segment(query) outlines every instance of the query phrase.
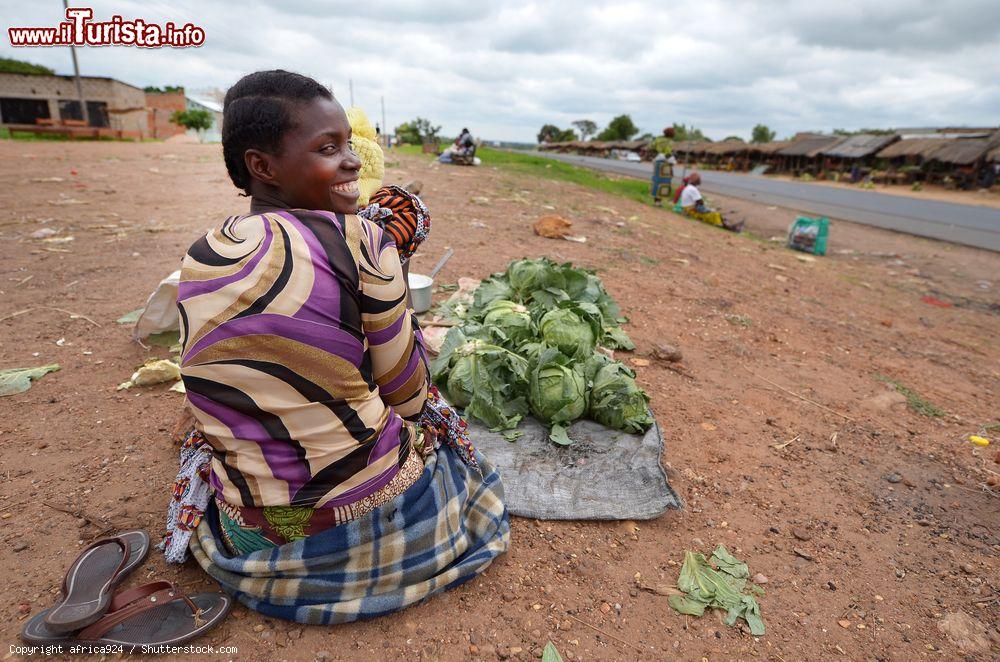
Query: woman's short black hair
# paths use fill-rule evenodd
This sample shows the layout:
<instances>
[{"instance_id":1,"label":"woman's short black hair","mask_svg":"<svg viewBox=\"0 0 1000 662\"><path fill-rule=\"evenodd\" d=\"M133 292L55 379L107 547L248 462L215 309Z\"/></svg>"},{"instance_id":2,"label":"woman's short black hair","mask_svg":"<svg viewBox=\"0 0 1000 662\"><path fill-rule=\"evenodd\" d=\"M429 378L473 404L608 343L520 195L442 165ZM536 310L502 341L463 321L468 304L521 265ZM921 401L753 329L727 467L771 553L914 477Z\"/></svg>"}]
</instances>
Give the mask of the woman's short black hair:
<instances>
[{"instance_id":1,"label":"woman's short black hair","mask_svg":"<svg viewBox=\"0 0 1000 662\"><path fill-rule=\"evenodd\" d=\"M256 71L243 77L227 91L224 101L222 135L223 155L229 175L234 184L249 195L251 176L245 164L245 152L249 149L256 149L270 153L278 152L282 137L293 125L291 105L321 97L329 100L333 98L330 91L312 78L283 70Z\"/></svg>"}]
</instances>

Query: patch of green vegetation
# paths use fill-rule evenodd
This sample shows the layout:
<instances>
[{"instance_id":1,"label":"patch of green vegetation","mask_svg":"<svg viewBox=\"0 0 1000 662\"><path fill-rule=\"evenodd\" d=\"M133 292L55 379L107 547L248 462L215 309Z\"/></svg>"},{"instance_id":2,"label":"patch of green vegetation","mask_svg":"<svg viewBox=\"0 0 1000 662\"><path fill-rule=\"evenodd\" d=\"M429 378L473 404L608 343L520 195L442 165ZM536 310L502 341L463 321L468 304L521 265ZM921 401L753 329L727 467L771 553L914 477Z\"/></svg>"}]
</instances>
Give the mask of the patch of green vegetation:
<instances>
[{"instance_id":1,"label":"patch of green vegetation","mask_svg":"<svg viewBox=\"0 0 1000 662\"><path fill-rule=\"evenodd\" d=\"M537 155L499 150L483 147L475 153L481 158L484 165L502 168L530 176L540 178L571 182L593 189L622 196L651 206L652 200L649 194L649 184L645 181L605 175L592 170Z\"/></svg>"},{"instance_id":2,"label":"patch of green vegetation","mask_svg":"<svg viewBox=\"0 0 1000 662\"><path fill-rule=\"evenodd\" d=\"M404 144L393 147L385 152L387 157L393 154L403 154L423 156L427 157L430 159L436 158L436 155L432 154L425 154L421 145Z\"/></svg>"},{"instance_id":3,"label":"patch of green vegetation","mask_svg":"<svg viewBox=\"0 0 1000 662\"><path fill-rule=\"evenodd\" d=\"M752 325L752 319L747 315L728 314L724 317L731 323L745 328L750 328Z\"/></svg>"},{"instance_id":4,"label":"patch of green vegetation","mask_svg":"<svg viewBox=\"0 0 1000 662\"><path fill-rule=\"evenodd\" d=\"M886 376L879 374L875 374L876 379L892 385L900 393L906 398L908 408L919 414L930 417L943 417L947 415L947 412L941 409L912 390L895 380Z\"/></svg>"},{"instance_id":5,"label":"patch of green vegetation","mask_svg":"<svg viewBox=\"0 0 1000 662\"><path fill-rule=\"evenodd\" d=\"M983 430L988 433L1000 433L1000 422L995 424L991 424L983 426Z\"/></svg>"},{"instance_id":6,"label":"patch of green vegetation","mask_svg":"<svg viewBox=\"0 0 1000 662\"><path fill-rule=\"evenodd\" d=\"M647 256L644 255L640 256L640 262L648 266L653 266L661 264L661 259L654 258Z\"/></svg>"}]
</instances>

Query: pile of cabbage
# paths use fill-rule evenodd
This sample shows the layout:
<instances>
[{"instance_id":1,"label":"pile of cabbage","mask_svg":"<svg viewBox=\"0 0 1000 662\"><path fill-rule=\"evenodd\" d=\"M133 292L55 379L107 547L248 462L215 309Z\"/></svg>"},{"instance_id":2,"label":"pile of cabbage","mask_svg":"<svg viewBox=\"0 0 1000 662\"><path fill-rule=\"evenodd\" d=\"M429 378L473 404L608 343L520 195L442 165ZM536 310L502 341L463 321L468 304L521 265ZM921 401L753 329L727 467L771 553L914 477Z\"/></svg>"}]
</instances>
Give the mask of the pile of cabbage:
<instances>
[{"instance_id":1,"label":"pile of cabbage","mask_svg":"<svg viewBox=\"0 0 1000 662\"><path fill-rule=\"evenodd\" d=\"M649 396L636 384L635 373L603 350L634 349L634 345L619 325L627 321L594 272L545 259L512 261L507 270L483 281L473 294L472 302L445 312L459 323L449 330L439 354L431 366L433 381L456 407L512 440L517 433L509 433L529 414L551 427L550 439L561 446L573 443L565 431L571 422L585 417L609 427L632 433L644 433L654 422L648 408Z\"/></svg>"}]
</instances>

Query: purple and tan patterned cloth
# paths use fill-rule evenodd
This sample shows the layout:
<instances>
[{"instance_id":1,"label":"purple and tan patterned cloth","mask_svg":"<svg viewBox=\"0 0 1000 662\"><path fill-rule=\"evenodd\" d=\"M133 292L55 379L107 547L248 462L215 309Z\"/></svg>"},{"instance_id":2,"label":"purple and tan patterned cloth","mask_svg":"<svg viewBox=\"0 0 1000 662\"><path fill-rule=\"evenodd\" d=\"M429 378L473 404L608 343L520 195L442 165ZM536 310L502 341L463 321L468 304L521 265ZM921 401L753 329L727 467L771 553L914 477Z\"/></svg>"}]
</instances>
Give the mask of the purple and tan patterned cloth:
<instances>
[{"instance_id":1,"label":"purple and tan patterned cloth","mask_svg":"<svg viewBox=\"0 0 1000 662\"><path fill-rule=\"evenodd\" d=\"M233 217L194 244L183 260L178 298L183 346L181 371L196 426L212 449L210 482L217 498L237 507L297 506L324 509L347 508L385 489L407 463L416 433L414 425L425 404L429 382L426 356L416 319L406 305L406 290L399 256L391 236L370 220L322 211L289 210Z\"/></svg>"}]
</instances>

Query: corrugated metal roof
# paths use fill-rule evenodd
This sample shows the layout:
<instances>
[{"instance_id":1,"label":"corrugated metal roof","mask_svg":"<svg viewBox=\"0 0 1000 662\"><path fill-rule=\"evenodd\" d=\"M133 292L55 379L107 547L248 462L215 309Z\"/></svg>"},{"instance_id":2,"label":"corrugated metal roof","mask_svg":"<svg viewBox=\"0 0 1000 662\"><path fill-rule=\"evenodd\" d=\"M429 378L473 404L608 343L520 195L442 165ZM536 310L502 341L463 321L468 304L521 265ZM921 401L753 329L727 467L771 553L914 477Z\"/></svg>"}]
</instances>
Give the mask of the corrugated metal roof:
<instances>
[{"instance_id":1,"label":"corrugated metal roof","mask_svg":"<svg viewBox=\"0 0 1000 662\"><path fill-rule=\"evenodd\" d=\"M968 165L974 163L986 153L990 146L989 141L985 139L958 139L949 141L932 155L931 160L958 165Z\"/></svg>"},{"instance_id":2,"label":"corrugated metal roof","mask_svg":"<svg viewBox=\"0 0 1000 662\"><path fill-rule=\"evenodd\" d=\"M915 138L913 139L904 139L896 142L879 151L876 156L879 158L894 158L912 156L918 156L924 159L928 159L947 144L953 141L953 139L939 138Z\"/></svg>"},{"instance_id":3,"label":"corrugated metal roof","mask_svg":"<svg viewBox=\"0 0 1000 662\"><path fill-rule=\"evenodd\" d=\"M821 151L822 155L840 158L862 158L873 154L898 139L897 135L856 134L848 137L840 143Z\"/></svg>"},{"instance_id":4,"label":"corrugated metal roof","mask_svg":"<svg viewBox=\"0 0 1000 662\"><path fill-rule=\"evenodd\" d=\"M829 149L845 140L843 136L818 136L814 137L805 137L795 140L789 145L777 151L777 154L785 156L804 156L809 157L816 156L824 150Z\"/></svg>"}]
</instances>

